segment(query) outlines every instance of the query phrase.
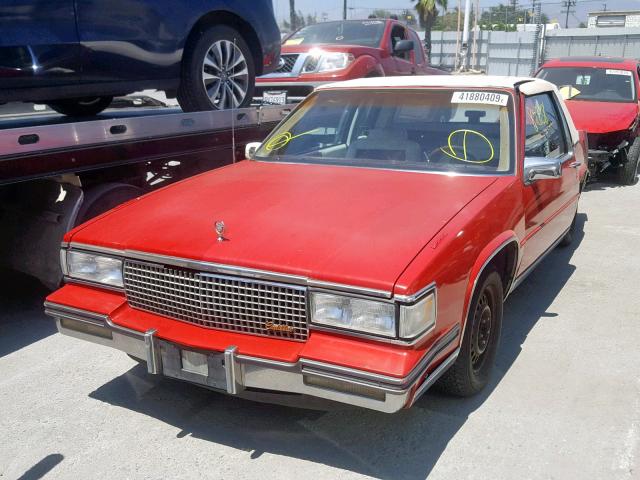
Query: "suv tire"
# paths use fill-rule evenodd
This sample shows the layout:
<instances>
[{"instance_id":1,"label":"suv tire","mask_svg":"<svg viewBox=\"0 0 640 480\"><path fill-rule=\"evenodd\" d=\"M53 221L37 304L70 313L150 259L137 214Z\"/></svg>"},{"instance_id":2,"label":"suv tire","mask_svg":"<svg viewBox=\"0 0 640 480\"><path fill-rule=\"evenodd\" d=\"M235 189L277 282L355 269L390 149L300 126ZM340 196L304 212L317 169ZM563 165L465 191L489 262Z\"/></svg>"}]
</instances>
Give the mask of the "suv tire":
<instances>
[{"instance_id":1,"label":"suv tire","mask_svg":"<svg viewBox=\"0 0 640 480\"><path fill-rule=\"evenodd\" d=\"M47 105L56 112L70 116L91 116L96 115L106 109L111 103L114 97L110 96L102 96L100 97L92 97L67 99L49 102Z\"/></svg>"},{"instance_id":2,"label":"suv tire","mask_svg":"<svg viewBox=\"0 0 640 480\"><path fill-rule=\"evenodd\" d=\"M215 25L200 32L186 47L182 65L182 75L177 97L179 103L184 112L228 109L244 107L252 101L255 84L255 67L252 53L242 36L234 29L224 26Z\"/></svg>"}]
</instances>

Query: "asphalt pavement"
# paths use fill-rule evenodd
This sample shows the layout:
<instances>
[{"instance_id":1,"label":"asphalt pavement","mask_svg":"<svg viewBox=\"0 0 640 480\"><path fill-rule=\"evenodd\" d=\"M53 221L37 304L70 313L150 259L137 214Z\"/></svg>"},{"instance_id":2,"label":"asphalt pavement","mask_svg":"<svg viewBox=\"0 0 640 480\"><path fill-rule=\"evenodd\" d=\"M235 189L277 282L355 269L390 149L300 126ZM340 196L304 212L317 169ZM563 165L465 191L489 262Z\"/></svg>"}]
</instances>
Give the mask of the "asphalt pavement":
<instances>
[{"instance_id":1,"label":"asphalt pavement","mask_svg":"<svg viewBox=\"0 0 640 480\"><path fill-rule=\"evenodd\" d=\"M592 185L582 196L574 245L553 251L506 302L502 339L492 382L482 394L465 400L430 391L412 409L391 415L347 407L325 411L261 404L229 397L176 381L151 376L125 354L57 334L52 321L42 314L43 289L28 279L5 274L0 299L0 479L268 479L540 479L639 479L640 473L640 258L636 253L640 240L640 186L622 187L607 183Z\"/></svg>"}]
</instances>

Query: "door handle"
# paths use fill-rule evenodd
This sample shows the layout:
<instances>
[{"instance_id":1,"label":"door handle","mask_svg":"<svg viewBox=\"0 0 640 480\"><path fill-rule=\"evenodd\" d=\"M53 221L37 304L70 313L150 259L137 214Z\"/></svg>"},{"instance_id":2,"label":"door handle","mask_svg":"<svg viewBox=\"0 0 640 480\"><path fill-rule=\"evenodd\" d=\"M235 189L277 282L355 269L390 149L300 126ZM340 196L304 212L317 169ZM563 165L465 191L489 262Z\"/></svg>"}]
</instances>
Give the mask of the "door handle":
<instances>
[{"instance_id":1,"label":"door handle","mask_svg":"<svg viewBox=\"0 0 640 480\"><path fill-rule=\"evenodd\" d=\"M572 168L577 168L582 165L582 162L578 161L568 164Z\"/></svg>"}]
</instances>

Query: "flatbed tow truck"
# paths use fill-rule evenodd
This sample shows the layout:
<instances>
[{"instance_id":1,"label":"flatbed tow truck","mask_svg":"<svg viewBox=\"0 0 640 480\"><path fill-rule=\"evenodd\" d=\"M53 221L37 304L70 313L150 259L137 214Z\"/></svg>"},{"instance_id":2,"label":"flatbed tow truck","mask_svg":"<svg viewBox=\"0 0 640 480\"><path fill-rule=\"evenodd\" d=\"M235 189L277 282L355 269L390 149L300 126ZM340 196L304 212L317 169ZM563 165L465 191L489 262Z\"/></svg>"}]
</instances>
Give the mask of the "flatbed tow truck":
<instances>
[{"instance_id":1,"label":"flatbed tow truck","mask_svg":"<svg viewBox=\"0 0 640 480\"><path fill-rule=\"evenodd\" d=\"M0 116L0 266L34 276L51 289L58 287L62 278L58 258L60 241L66 231L126 201L152 190L210 169L216 168L243 158L245 144L262 140L276 124L290 112L291 105L253 107L234 110L184 113L179 109L129 109L103 114L97 119L76 121L60 115L14 115Z\"/></svg>"}]
</instances>

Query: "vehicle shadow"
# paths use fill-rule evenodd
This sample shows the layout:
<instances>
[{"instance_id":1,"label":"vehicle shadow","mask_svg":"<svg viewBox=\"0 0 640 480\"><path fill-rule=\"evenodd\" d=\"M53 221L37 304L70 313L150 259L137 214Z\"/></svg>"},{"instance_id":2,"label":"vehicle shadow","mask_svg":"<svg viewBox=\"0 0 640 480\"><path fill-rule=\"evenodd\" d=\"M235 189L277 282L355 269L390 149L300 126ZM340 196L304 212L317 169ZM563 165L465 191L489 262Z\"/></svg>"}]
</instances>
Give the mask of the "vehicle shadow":
<instances>
[{"instance_id":1,"label":"vehicle shadow","mask_svg":"<svg viewBox=\"0 0 640 480\"><path fill-rule=\"evenodd\" d=\"M11 271L0 270L0 278L10 279L0 290L0 357L4 356L57 332L54 322L44 314L43 302L49 291L35 279L19 273Z\"/></svg>"},{"instance_id":2,"label":"vehicle shadow","mask_svg":"<svg viewBox=\"0 0 640 480\"><path fill-rule=\"evenodd\" d=\"M633 186L624 185L620 184L616 173L612 172L606 172L599 175L597 180L588 183L585 187L585 191L599 191L612 189L625 188L629 188Z\"/></svg>"},{"instance_id":3,"label":"vehicle shadow","mask_svg":"<svg viewBox=\"0 0 640 480\"><path fill-rule=\"evenodd\" d=\"M249 452L248 456L253 459L265 453L287 456L328 465L381 479L423 479L427 477L449 443L471 414L485 402L516 360L529 333L541 317L557 316L548 308L576 269L569 261L584 236L583 227L587 219L586 214L578 214L574 243L569 247L553 251L509 298L505 306L505 321L494 374L488 388L475 397L463 399L452 398L431 390L410 409L391 415L348 407L322 411L309 410L257 403L210 392L199 387L147 375L145 367L137 366L91 393L92 398L144 414L181 429L178 437L191 436Z\"/></svg>"}]
</instances>

